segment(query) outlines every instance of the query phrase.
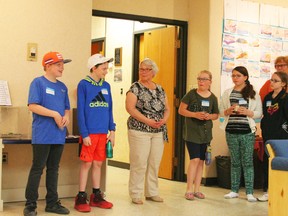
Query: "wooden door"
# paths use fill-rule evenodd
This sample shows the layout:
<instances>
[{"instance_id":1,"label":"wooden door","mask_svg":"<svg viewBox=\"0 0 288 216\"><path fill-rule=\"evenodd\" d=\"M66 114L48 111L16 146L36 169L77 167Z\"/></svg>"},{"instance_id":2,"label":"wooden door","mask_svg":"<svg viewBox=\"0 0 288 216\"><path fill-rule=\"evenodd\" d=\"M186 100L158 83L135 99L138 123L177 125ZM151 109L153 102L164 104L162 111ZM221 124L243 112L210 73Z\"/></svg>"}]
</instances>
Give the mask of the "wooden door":
<instances>
[{"instance_id":1,"label":"wooden door","mask_svg":"<svg viewBox=\"0 0 288 216\"><path fill-rule=\"evenodd\" d=\"M144 33L143 46L140 45L140 52L141 60L146 57L150 58L155 61L159 68L159 72L157 74L154 78L153 81L161 85L164 89L167 95L170 108L170 116L167 124L169 141L168 143L165 143L164 151L159 171L159 177L169 179L173 179L173 168L175 132L175 100L174 89L176 84L175 80L176 76L176 42L177 34L176 27L170 27L161 29L149 31Z\"/></svg>"}]
</instances>

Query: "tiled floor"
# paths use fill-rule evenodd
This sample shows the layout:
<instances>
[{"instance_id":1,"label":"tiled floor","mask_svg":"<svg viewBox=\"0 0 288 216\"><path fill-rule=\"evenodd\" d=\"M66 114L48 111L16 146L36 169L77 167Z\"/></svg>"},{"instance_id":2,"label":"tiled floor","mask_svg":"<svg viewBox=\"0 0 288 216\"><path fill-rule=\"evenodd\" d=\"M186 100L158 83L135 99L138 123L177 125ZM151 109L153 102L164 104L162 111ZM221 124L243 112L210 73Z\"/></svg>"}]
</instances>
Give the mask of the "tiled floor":
<instances>
[{"instance_id":1,"label":"tiled floor","mask_svg":"<svg viewBox=\"0 0 288 216\"><path fill-rule=\"evenodd\" d=\"M251 203L247 202L244 189L241 189L239 199L225 200L222 196L230 190L214 187L202 187L202 191L206 194L206 199L200 200L189 201L184 198L184 195L186 184L181 182L177 182L160 179L159 186L161 195L164 199L164 203L157 203L149 201L145 201L143 205L138 205L132 204L128 194L128 179L129 171L124 169L108 166L108 173L106 198L114 204L113 209L105 209L93 208L90 213L80 213L73 209L74 202L74 198L61 199L61 203L70 209L70 216L80 215L87 216L169 216L249 216L268 216L268 202L263 203L259 202ZM23 211L24 202L19 202L15 203L4 203L4 211L0 212L0 216L21 216ZM38 202L38 216L47 216L58 215L44 212L45 204L43 200ZM261 190L255 190L255 196L258 196L262 194Z\"/></svg>"}]
</instances>

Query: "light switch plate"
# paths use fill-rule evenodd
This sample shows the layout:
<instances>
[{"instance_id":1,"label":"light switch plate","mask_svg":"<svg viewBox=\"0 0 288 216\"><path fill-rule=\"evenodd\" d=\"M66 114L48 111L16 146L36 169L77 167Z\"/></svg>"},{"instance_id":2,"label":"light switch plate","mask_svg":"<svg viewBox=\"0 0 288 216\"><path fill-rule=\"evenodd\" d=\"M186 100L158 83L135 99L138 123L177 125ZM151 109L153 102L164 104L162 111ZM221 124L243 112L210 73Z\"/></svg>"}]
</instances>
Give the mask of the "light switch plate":
<instances>
[{"instance_id":1,"label":"light switch plate","mask_svg":"<svg viewBox=\"0 0 288 216\"><path fill-rule=\"evenodd\" d=\"M28 43L27 46L27 61L37 61L38 51L38 47L37 43Z\"/></svg>"}]
</instances>

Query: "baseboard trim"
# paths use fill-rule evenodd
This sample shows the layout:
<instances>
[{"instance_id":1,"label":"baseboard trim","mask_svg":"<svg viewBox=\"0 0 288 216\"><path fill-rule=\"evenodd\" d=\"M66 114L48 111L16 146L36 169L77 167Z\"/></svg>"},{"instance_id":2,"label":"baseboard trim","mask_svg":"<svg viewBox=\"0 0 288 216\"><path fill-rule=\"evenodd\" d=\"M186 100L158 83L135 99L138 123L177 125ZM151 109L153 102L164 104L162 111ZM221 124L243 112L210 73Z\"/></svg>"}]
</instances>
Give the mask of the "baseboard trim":
<instances>
[{"instance_id":1,"label":"baseboard trim","mask_svg":"<svg viewBox=\"0 0 288 216\"><path fill-rule=\"evenodd\" d=\"M202 179L201 183L205 186L214 186L218 185L218 182L217 177L212 177L210 178L202 178Z\"/></svg>"},{"instance_id":2,"label":"baseboard trim","mask_svg":"<svg viewBox=\"0 0 288 216\"><path fill-rule=\"evenodd\" d=\"M120 168L127 169L129 170L130 168L130 164L129 163L121 162L113 160L108 160L108 165Z\"/></svg>"},{"instance_id":3,"label":"baseboard trim","mask_svg":"<svg viewBox=\"0 0 288 216\"><path fill-rule=\"evenodd\" d=\"M2 189L2 198L4 202L11 202L26 201L25 196L25 188L17 188L13 189ZM58 185L58 192L59 198L61 198L74 197L78 192L79 187L78 184L76 185ZM45 199L46 193L46 187L44 186L40 186L38 190L39 192L39 200L44 199Z\"/></svg>"}]
</instances>

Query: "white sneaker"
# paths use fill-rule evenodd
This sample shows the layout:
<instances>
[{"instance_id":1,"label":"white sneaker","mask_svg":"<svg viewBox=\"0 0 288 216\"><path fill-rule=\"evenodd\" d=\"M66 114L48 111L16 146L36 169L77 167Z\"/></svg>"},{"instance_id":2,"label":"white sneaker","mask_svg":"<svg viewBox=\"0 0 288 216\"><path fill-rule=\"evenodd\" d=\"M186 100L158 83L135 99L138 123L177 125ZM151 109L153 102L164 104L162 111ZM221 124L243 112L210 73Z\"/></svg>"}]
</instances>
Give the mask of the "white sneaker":
<instances>
[{"instance_id":1,"label":"white sneaker","mask_svg":"<svg viewBox=\"0 0 288 216\"><path fill-rule=\"evenodd\" d=\"M265 202L268 201L268 193L265 193L260 197L256 199L261 202Z\"/></svg>"},{"instance_id":2,"label":"white sneaker","mask_svg":"<svg viewBox=\"0 0 288 216\"><path fill-rule=\"evenodd\" d=\"M224 196L225 200L226 199L238 198L239 194L231 191L231 192L225 195Z\"/></svg>"},{"instance_id":3,"label":"white sneaker","mask_svg":"<svg viewBox=\"0 0 288 216\"><path fill-rule=\"evenodd\" d=\"M247 194L247 200L250 202L255 202L258 200L252 195L254 194Z\"/></svg>"}]
</instances>

